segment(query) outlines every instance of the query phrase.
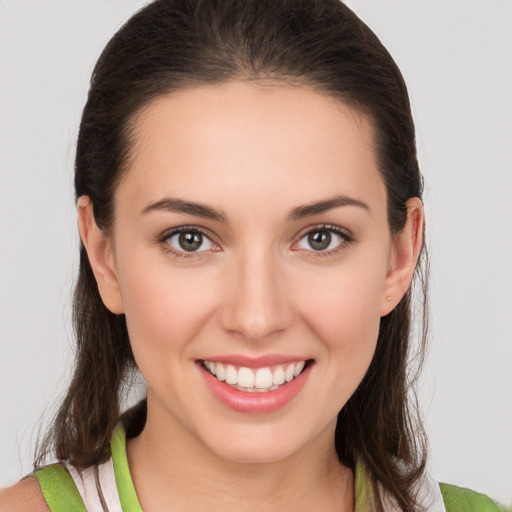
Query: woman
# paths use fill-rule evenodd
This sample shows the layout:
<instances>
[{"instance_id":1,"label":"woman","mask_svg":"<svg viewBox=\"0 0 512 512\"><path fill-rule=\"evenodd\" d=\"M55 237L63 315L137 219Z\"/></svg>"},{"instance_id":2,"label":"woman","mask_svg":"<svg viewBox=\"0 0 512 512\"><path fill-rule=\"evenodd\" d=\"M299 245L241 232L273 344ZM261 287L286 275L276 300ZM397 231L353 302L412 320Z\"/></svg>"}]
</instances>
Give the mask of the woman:
<instances>
[{"instance_id":1,"label":"woman","mask_svg":"<svg viewBox=\"0 0 512 512\"><path fill-rule=\"evenodd\" d=\"M109 42L94 71L78 141L75 180L82 248L75 303L78 355L75 374L48 441L63 464L46 467L11 490L5 500L30 500L31 509L97 510L253 510L257 508L301 510L445 510L472 499L477 510L495 509L489 498L446 486L442 490L426 476L423 430L407 400L407 389L414 376L407 373L410 318L410 284L423 248L422 182L416 159L414 131L405 85L394 62L375 36L348 8L336 1L259 1L245 2L156 1L141 11ZM119 420L119 391L136 367L148 382L148 399Z\"/></svg>"}]
</instances>

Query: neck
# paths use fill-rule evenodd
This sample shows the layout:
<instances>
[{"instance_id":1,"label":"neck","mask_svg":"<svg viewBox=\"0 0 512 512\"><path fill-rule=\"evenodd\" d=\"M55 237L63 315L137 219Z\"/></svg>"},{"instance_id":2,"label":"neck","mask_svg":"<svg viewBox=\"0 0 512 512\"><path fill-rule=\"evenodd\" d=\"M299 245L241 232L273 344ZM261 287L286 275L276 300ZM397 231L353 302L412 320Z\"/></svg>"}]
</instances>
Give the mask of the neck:
<instances>
[{"instance_id":1,"label":"neck","mask_svg":"<svg viewBox=\"0 0 512 512\"><path fill-rule=\"evenodd\" d=\"M243 512L261 511L274 512L285 510L308 511L315 510L345 512L354 511L354 479L352 471L339 462L334 446L334 427L318 436L297 452L278 461L250 463L227 460L214 453L185 430L172 422L153 421L150 407L145 428L139 436L128 441L127 446L128 460L134 483L142 507L145 512L166 510L171 503L174 512L194 510L198 512L216 510Z\"/></svg>"}]
</instances>

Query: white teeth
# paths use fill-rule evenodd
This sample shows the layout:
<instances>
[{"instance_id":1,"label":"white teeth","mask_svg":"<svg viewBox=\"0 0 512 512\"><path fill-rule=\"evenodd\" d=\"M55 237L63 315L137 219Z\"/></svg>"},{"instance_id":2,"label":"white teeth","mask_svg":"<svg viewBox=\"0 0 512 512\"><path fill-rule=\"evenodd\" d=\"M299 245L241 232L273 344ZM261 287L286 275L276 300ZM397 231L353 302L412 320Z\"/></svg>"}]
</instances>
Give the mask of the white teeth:
<instances>
[{"instance_id":1,"label":"white teeth","mask_svg":"<svg viewBox=\"0 0 512 512\"><path fill-rule=\"evenodd\" d=\"M245 367L241 367L238 372L238 386L246 388L254 388L254 383L255 377L253 371L250 369Z\"/></svg>"},{"instance_id":2,"label":"white teeth","mask_svg":"<svg viewBox=\"0 0 512 512\"><path fill-rule=\"evenodd\" d=\"M226 371L225 367L221 363L217 363L216 366L216 376L219 381L224 381L226 378Z\"/></svg>"},{"instance_id":3,"label":"white teeth","mask_svg":"<svg viewBox=\"0 0 512 512\"><path fill-rule=\"evenodd\" d=\"M305 361L301 361L295 365L294 376L297 377L302 371L305 365Z\"/></svg>"},{"instance_id":4,"label":"white teeth","mask_svg":"<svg viewBox=\"0 0 512 512\"><path fill-rule=\"evenodd\" d=\"M234 385L238 383L238 373L234 366L229 364L226 368L226 383L232 385Z\"/></svg>"},{"instance_id":5,"label":"white teeth","mask_svg":"<svg viewBox=\"0 0 512 512\"><path fill-rule=\"evenodd\" d=\"M272 385L272 373L269 368L262 368L257 371L255 377L254 383L254 387L262 389L270 388Z\"/></svg>"},{"instance_id":6,"label":"white teeth","mask_svg":"<svg viewBox=\"0 0 512 512\"><path fill-rule=\"evenodd\" d=\"M276 365L273 370L268 367L253 369L246 367L240 367L238 370L234 365L215 362L204 360L204 367L221 382L224 381L229 385L246 392L265 392L274 390L285 383L289 382L301 374L307 361L300 361L296 363L291 363L284 367L280 365Z\"/></svg>"},{"instance_id":7,"label":"white teeth","mask_svg":"<svg viewBox=\"0 0 512 512\"><path fill-rule=\"evenodd\" d=\"M205 362L207 367L213 375L216 375L216 364L210 361L207 361Z\"/></svg>"},{"instance_id":8,"label":"white teeth","mask_svg":"<svg viewBox=\"0 0 512 512\"><path fill-rule=\"evenodd\" d=\"M274 371L272 377L272 381L273 385L280 385L284 383L285 381L285 377L283 368L279 366Z\"/></svg>"},{"instance_id":9,"label":"white teeth","mask_svg":"<svg viewBox=\"0 0 512 512\"><path fill-rule=\"evenodd\" d=\"M284 375L286 382L290 382L294 377L294 364L290 364L287 368L284 373Z\"/></svg>"}]
</instances>

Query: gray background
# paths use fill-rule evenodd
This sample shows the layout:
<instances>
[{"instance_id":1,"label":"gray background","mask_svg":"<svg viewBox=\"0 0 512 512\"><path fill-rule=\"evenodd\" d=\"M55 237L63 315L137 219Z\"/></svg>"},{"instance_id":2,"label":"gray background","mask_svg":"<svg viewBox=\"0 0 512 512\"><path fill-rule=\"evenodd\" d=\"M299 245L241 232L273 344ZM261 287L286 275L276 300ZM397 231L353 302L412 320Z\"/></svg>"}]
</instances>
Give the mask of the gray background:
<instances>
[{"instance_id":1,"label":"gray background","mask_svg":"<svg viewBox=\"0 0 512 512\"><path fill-rule=\"evenodd\" d=\"M432 469L438 479L484 491L507 503L512 502L512 3L506 0L353 0L348 2L374 30L399 64L408 84L417 125L419 157L427 183L426 204L429 241L432 254L432 347L419 392L431 441ZM72 186L74 143L91 69L103 45L142 0L0 0L0 485L6 485L30 471L30 459L38 426L51 415L68 377L72 360L72 332L70 326L70 297L77 264L77 238Z\"/></svg>"}]
</instances>

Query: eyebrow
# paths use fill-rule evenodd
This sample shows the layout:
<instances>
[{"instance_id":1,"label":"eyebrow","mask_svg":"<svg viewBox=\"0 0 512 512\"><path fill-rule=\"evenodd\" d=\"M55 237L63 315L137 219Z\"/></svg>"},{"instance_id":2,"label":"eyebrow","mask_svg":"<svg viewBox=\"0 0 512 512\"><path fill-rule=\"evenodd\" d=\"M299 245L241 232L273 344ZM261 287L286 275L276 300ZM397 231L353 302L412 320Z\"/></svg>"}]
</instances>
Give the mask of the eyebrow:
<instances>
[{"instance_id":1,"label":"eyebrow","mask_svg":"<svg viewBox=\"0 0 512 512\"><path fill-rule=\"evenodd\" d=\"M221 222L227 222L227 216L223 213L203 204L186 201L181 199L171 198L166 198L150 204L142 210L142 214L146 214L155 211L163 211L179 213L184 213L196 216L210 219Z\"/></svg>"},{"instance_id":2,"label":"eyebrow","mask_svg":"<svg viewBox=\"0 0 512 512\"><path fill-rule=\"evenodd\" d=\"M154 211L163 211L188 214L213 220L220 222L227 222L227 217L225 213L214 209L206 205L175 198L165 198L148 205L142 212L142 214L147 214ZM332 209L345 206L355 206L370 212L369 206L364 202L341 195L338 195L328 199L293 208L288 215L288 221L296 221L308 217L321 214Z\"/></svg>"},{"instance_id":3,"label":"eyebrow","mask_svg":"<svg viewBox=\"0 0 512 512\"><path fill-rule=\"evenodd\" d=\"M293 221L301 220L303 218L321 214L332 209L345 206L354 206L359 207L365 210L369 213L371 213L370 207L364 202L341 195L338 195L331 198L312 203L294 208L291 210L288 216L288 220Z\"/></svg>"}]
</instances>

